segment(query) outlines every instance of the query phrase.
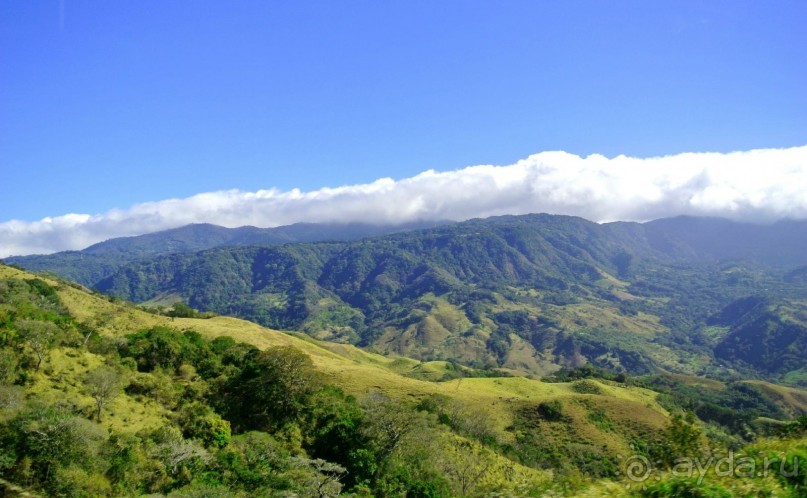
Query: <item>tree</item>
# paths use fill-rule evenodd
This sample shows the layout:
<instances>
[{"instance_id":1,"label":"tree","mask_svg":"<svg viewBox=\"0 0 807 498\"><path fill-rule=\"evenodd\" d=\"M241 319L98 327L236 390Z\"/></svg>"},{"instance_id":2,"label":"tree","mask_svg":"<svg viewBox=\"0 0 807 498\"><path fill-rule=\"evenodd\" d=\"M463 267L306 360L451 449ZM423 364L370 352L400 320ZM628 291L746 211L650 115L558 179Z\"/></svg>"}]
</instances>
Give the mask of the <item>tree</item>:
<instances>
[{"instance_id":1,"label":"tree","mask_svg":"<svg viewBox=\"0 0 807 498\"><path fill-rule=\"evenodd\" d=\"M239 376L233 379L225 389L225 399L222 407L231 412L231 420L237 420L240 425L249 429L268 430L277 430L298 418L312 396L320 386L320 379L309 356L296 348L289 346L272 347L262 352L253 352L247 360L247 365Z\"/></svg>"},{"instance_id":2,"label":"tree","mask_svg":"<svg viewBox=\"0 0 807 498\"><path fill-rule=\"evenodd\" d=\"M230 462L228 474L224 476L223 482L232 487L240 487L247 491L253 491L262 487L267 487L273 489L286 489L291 485L286 473L292 466L290 455L291 451L272 436L264 432L252 431L232 438L232 443L218 454Z\"/></svg>"},{"instance_id":3,"label":"tree","mask_svg":"<svg viewBox=\"0 0 807 498\"><path fill-rule=\"evenodd\" d=\"M42 362L47 352L54 344L60 332L60 328L51 322L22 319L15 322L16 327L23 342L29 346L34 352L38 359L35 370L39 370Z\"/></svg>"},{"instance_id":4,"label":"tree","mask_svg":"<svg viewBox=\"0 0 807 498\"><path fill-rule=\"evenodd\" d=\"M171 369L175 370L185 363L192 364L209 355L209 346L198 333L191 331L182 332L168 327L156 326L150 329L145 329L126 336L127 340L121 349L121 355L136 358L140 370L151 371L157 368Z\"/></svg>"},{"instance_id":5,"label":"tree","mask_svg":"<svg viewBox=\"0 0 807 498\"><path fill-rule=\"evenodd\" d=\"M207 447L213 447L222 448L229 444L231 434L230 423L215 412L208 406L199 402L191 402L182 406L177 415L177 421L183 431L183 435L188 438L201 440Z\"/></svg>"},{"instance_id":6,"label":"tree","mask_svg":"<svg viewBox=\"0 0 807 498\"><path fill-rule=\"evenodd\" d=\"M123 385L123 375L120 370L104 365L88 373L85 379L85 386L90 395L94 398L96 407L96 420L101 422L102 411L103 407L117 397L122 389Z\"/></svg>"},{"instance_id":7,"label":"tree","mask_svg":"<svg viewBox=\"0 0 807 498\"><path fill-rule=\"evenodd\" d=\"M342 486L340 479L346 471L345 468L337 464L320 459L309 459L298 457L293 460L298 464L300 469L304 471L306 475L301 480L304 487L304 492L303 496L314 498L327 498L339 496Z\"/></svg>"},{"instance_id":8,"label":"tree","mask_svg":"<svg viewBox=\"0 0 807 498\"><path fill-rule=\"evenodd\" d=\"M146 460L143 441L134 435L111 434L109 438L102 447L101 456L107 465L105 474L112 484L120 490L133 495L143 479L143 477L139 472L141 464Z\"/></svg>"},{"instance_id":9,"label":"tree","mask_svg":"<svg viewBox=\"0 0 807 498\"><path fill-rule=\"evenodd\" d=\"M338 388L331 386L325 386L313 397L306 412L305 434L306 438L304 446L310 457L340 464L347 469L343 482L346 488L350 489L357 485L371 485L377 468L377 459L371 447L371 443L362 430L366 422L364 412L354 398L346 395Z\"/></svg>"},{"instance_id":10,"label":"tree","mask_svg":"<svg viewBox=\"0 0 807 498\"><path fill-rule=\"evenodd\" d=\"M430 418L422 412L413 411L401 403L391 399L382 393L373 391L362 401L365 412L365 421L362 425L362 431L369 440L368 446L371 450L377 464L373 488L378 496L450 496L445 473L436 467L436 458L443 450L439 432L432 426Z\"/></svg>"},{"instance_id":11,"label":"tree","mask_svg":"<svg viewBox=\"0 0 807 498\"><path fill-rule=\"evenodd\" d=\"M197 313L194 309L187 305L181 302L178 302L173 305L173 309L167 313L169 317L190 318L197 318Z\"/></svg>"},{"instance_id":12,"label":"tree","mask_svg":"<svg viewBox=\"0 0 807 498\"><path fill-rule=\"evenodd\" d=\"M35 405L20 414L11 421L7 431L9 439L13 442L17 455L30 459L32 469L38 480L46 484L58 478L57 471L61 468L75 466L89 469L97 467L98 463L95 459L99 449L106 436L105 431L98 425L55 408L39 405Z\"/></svg>"},{"instance_id":13,"label":"tree","mask_svg":"<svg viewBox=\"0 0 807 498\"><path fill-rule=\"evenodd\" d=\"M366 423L363 428L366 437L372 440L374 448L378 461L378 471L381 472L393 453L400 448L407 436L413 431L420 428L422 420L414 413L405 409L396 402L379 392L373 390L364 401L363 405L366 415Z\"/></svg>"},{"instance_id":14,"label":"tree","mask_svg":"<svg viewBox=\"0 0 807 498\"><path fill-rule=\"evenodd\" d=\"M479 480L487 474L494 460L481 448L473 445L469 442L465 441L457 441L452 446L450 452L443 457L442 466L445 473L454 479L460 496L466 496L476 487Z\"/></svg>"},{"instance_id":15,"label":"tree","mask_svg":"<svg viewBox=\"0 0 807 498\"><path fill-rule=\"evenodd\" d=\"M93 333L96 333L99 329L109 327L114 321L116 313L115 311L101 311L90 320L83 324L84 337L82 343L82 347L86 346Z\"/></svg>"},{"instance_id":16,"label":"tree","mask_svg":"<svg viewBox=\"0 0 807 498\"><path fill-rule=\"evenodd\" d=\"M181 437L172 439L163 442L156 447L154 456L160 460L168 476L173 480L171 487L179 487L192 481L195 474L202 470L212 457L199 442L186 440Z\"/></svg>"},{"instance_id":17,"label":"tree","mask_svg":"<svg viewBox=\"0 0 807 498\"><path fill-rule=\"evenodd\" d=\"M665 432L666 442L670 449L668 457L673 459L686 457L691 458L699 455L701 439L701 431L695 424L695 415L691 412L687 412L683 418L680 414L673 415Z\"/></svg>"}]
</instances>

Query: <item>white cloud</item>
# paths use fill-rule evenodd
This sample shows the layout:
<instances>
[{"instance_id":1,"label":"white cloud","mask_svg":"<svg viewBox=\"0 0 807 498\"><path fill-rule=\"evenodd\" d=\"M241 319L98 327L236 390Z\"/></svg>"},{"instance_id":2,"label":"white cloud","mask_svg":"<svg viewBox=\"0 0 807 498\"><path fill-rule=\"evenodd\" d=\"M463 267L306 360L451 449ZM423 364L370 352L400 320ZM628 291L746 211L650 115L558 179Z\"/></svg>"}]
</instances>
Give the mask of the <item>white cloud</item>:
<instances>
[{"instance_id":1,"label":"white cloud","mask_svg":"<svg viewBox=\"0 0 807 498\"><path fill-rule=\"evenodd\" d=\"M246 225L269 227L301 222L349 222L390 223L434 219L460 220L494 215L539 212L577 215L595 221L641 221L684 214L717 216L758 221L782 218L807 218L807 146L784 149L765 149L728 153L687 153L664 157L644 158L591 156L582 157L564 152L541 152L509 166L482 165L444 172L430 170L413 177L397 181L385 177L372 183L302 192L296 189L285 192L274 189L245 192L234 190L203 193L187 198L145 203L97 215L69 214L33 222L11 221L0 223L0 257L80 248L114 237L134 235L196 223L205 222L232 227Z\"/></svg>"}]
</instances>

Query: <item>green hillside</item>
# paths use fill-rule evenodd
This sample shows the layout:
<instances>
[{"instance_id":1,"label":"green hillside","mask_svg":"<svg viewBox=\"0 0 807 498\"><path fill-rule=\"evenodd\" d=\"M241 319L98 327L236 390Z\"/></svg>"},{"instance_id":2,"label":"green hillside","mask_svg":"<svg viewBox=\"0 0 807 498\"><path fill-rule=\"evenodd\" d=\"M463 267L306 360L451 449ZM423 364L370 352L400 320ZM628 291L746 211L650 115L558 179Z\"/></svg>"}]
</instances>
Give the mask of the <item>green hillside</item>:
<instances>
[{"instance_id":1,"label":"green hillside","mask_svg":"<svg viewBox=\"0 0 807 498\"><path fill-rule=\"evenodd\" d=\"M240 317L273 328L301 331L317 339L360 345L378 353L404 355L424 361L447 361L477 368L500 368L522 375L538 376L586 364L638 374L665 371L730 379L759 377L786 382L801 382L807 349L803 332L805 283L788 273L752 260L724 260L698 256L698 241L659 235L661 227L687 222L601 225L568 216L531 215L498 217L354 241L266 246L221 247L199 252L165 255L128 265L96 284L100 291L151 306L169 306L179 300L199 310ZM736 302L751 298L770 301L766 317L755 323L718 325L714 318ZM772 351L781 351L786 359L753 344L754 331L779 322L766 335L780 337ZM708 228L730 222L697 223Z\"/></svg>"},{"instance_id":2,"label":"green hillside","mask_svg":"<svg viewBox=\"0 0 807 498\"><path fill-rule=\"evenodd\" d=\"M146 492L174 496L335 496L340 493L382 496L503 496L590 495L683 496L675 489L701 489L703 485L674 478L662 456L690 452L723 451L772 432L792 438L761 441L743 450L759 457L778 451L793 458L805 444L802 422L787 422L804 413L807 392L766 383L749 384L750 392L717 382L683 377L636 378L590 368L565 370L546 382L437 361L428 362L370 353L351 345L317 341L304 334L287 334L229 317L181 318L159 315L91 293L74 284L38 277L0 264L0 435L0 487L8 494L37 492L55 496L127 496ZM688 403L727 409L739 403L750 403L762 418L739 430L717 419L676 419ZM794 479L773 477L741 482L713 476L703 489L770 491L770 496L799 496ZM626 476L628 454L654 460L659 477L645 490ZM462 316L438 301L430 323L439 331L465 327Z\"/></svg>"}]
</instances>

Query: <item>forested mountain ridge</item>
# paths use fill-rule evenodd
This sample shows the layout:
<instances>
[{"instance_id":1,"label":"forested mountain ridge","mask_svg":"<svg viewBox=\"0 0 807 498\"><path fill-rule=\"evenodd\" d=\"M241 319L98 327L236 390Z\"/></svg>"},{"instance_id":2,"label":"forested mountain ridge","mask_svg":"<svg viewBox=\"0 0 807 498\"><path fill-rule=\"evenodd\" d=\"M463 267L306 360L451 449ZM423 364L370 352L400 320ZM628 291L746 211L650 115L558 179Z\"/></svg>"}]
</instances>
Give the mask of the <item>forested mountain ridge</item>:
<instances>
[{"instance_id":1,"label":"forested mountain ridge","mask_svg":"<svg viewBox=\"0 0 807 498\"><path fill-rule=\"evenodd\" d=\"M638 373L663 370L732 377L761 374L773 378L801 379L805 371L803 301L807 285L790 270L771 267L766 262L803 263L789 247L771 246L764 254L755 249L737 260L718 248L706 255L698 246L698 226L712 232L715 225L734 227L733 221L682 218L663 222L598 224L570 216L529 215L496 217L353 241L212 248L204 251L164 255L129 264L95 285L100 291L155 306L183 301L198 309L239 316L271 327L303 331L317 338L363 345L376 351L402 354L425 360L449 360L478 367L495 367L539 375L586 363ZM707 323L710 318L734 302L751 296L767 297L778 305L769 312L787 319L785 329L758 327L752 329L775 335L793 360L784 363L747 356L752 334L739 334L734 328ZM805 224L794 222L785 229L795 241L804 234ZM756 234L770 237L772 227L747 232L748 247L754 247ZM674 234L663 227L690 223L693 233Z\"/></svg>"},{"instance_id":2,"label":"forested mountain ridge","mask_svg":"<svg viewBox=\"0 0 807 498\"><path fill-rule=\"evenodd\" d=\"M66 251L48 255L19 256L6 258L7 263L21 266L32 271L49 271L86 286L92 287L100 280L110 275L127 263L166 254L193 252L221 246L262 245L329 240L351 240L371 236L436 226L443 223L423 221L396 225L378 225L359 223L300 223L272 228L260 228L249 226L230 228L209 224L192 224L177 228L137 236L116 238L101 242L79 251Z\"/></svg>"},{"instance_id":3,"label":"forested mountain ridge","mask_svg":"<svg viewBox=\"0 0 807 498\"><path fill-rule=\"evenodd\" d=\"M90 287L128 263L166 254L190 252L226 246L281 244L298 242L343 241L447 225L451 223L421 221L398 225L300 223L272 228L240 227L231 229L209 224L195 224L139 236L117 238L98 243L79 251L66 251L48 255L15 256L4 259L7 263L21 266L32 271L48 271ZM807 229L803 221L785 220L766 225L735 222L723 219L682 216L643 223L620 222L601 224L600 228L631 248L631 252L663 254L676 259L721 261L741 259L781 268L807 266L807 253L800 248L807 247ZM471 220L478 223L486 220Z\"/></svg>"}]
</instances>

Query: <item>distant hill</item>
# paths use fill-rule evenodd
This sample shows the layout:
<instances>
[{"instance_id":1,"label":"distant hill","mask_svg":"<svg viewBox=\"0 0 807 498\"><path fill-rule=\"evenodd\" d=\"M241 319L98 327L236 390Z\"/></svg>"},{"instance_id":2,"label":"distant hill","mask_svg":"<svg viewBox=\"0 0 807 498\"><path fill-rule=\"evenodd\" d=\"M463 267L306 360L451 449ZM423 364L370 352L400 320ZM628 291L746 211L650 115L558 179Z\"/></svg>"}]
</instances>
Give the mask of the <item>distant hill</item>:
<instances>
[{"instance_id":1,"label":"distant hill","mask_svg":"<svg viewBox=\"0 0 807 498\"><path fill-rule=\"evenodd\" d=\"M9 263L50 271L118 297L151 306L170 306L179 300L197 309L241 317L274 328L302 331L319 339L357 344L382 352L396 353L424 360L452 361L480 368L504 368L517 372L543 375L561 368L592 363L601 367L638 373L665 371L723 377L756 375L801 380L807 350L800 322L807 282L802 276L807 261L805 221L755 225L716 219L682 217L645 223L597 224L577 217L537 214L479 219L433 227L379 227L364 225L295 225L273 229L227 229L210 225L192 225L174 230L104 242L78 252L9 259ZM765 303L765 313L752 319L734 316L750 296Z\"/></svg>"},{"instance_id":2,"label":"distant hill","mask_svg":"<svg viewBox=\"0 0 807 498\"><path fill-rule=\"evenodd\" d=\"M275 328L303 331L316 338L362 345L377 351L407 355L424 361L447 360L477 367L503 368L538 375L587 363L637 373L662 370L729 377L757 372L774 377L784 376L800 366L788 363L786 367L732 353L714 355L732 328L708 323L711 317L747 296L762 296L784 306L780 310L798 310L807 286L789 273L765 265L778 250L774 246L764 258L735 260L718 248L705 256L694 235L664 232L664 223L620 223L601 225L570 216L530 215L497 217L355 240L254 246L229 246L157 256L124 265L112 274L94 284L100 291L150 306L168 306L180 300L196 308L245 318ZM673 225L685 223L711 230L713 225L697 219L678 219ZM745 235L751 241L757 236L752 226ZM796 340L793 347L801 354L802 343ZM791 251L788 261L800 263ZM757 227L766 235L770 227Z\"/></svg>"},{"instance_id":3,"label":"distant hill","mask_svg":"<svg viewBox=\"0 0 807 498\"><path fill-rule=\"evenodd\" d=\"M656 220L644 223L616 222L602 225L604 229L630 246L635 251L646 254L650 253L681 261L712 263L716 262L743 261L780 269L787 269L807 265L807 252L802 249L807 246L807 220L785 220L770 224L758 224L737 222L719 218L681 216Z\"/></svg>"},{"instance_id":4,"label":"distant hill","mask_svg":"<svg viewBox=\"0 0 807 498\"><path fill-rule=\"evenodd\" d=\"M807 370L807 313L803 307L795 307L765 299L755 298L746 298L733 303L719 314L711 323L730 328L728 333L716 346L715 353L718 358L744 362L765 371L786 372L802 369Z\"/></svg>"},{"instance_id":5,"label":"distant hill","mask_svg":"<svg viewBox=\"0 0 807 498\"><path fill-rule=\"evenodd\" d=\"M112 274L124 264L156 256L167 254L193 252L221 246L263 245L331 240L349 240L422 228L439 226L442 222L416 222L402 225L376 225L359 223L333 224L301 223L273 228L260 228L249 226L230 228L209 224L192 224L177 228L137 236L117 238L98 243L79 251L66 251L48 255L20 256L5 258L5 263L17 265L32 271L48 271L91 288L100 280Z\"/></svg>"},{"instance_id":6,"label":"distant hill","mask_svg":"<svg viewBox=\"0 0 807 498\"><path fill-rule=\"evenodd\" d=\"M784 220L769 224L757 224L736 222L718 218L679 217L657 220L644 224L649 240L655 249L673 254L683 246L692 254L699 259L711 258L715 260L745 260L779 268L791 268L807 264L807 221Z\"/></svg>"},{"instance_id":7,"label":"distant hill","mask_svg":"<svg viewBox=\"0 0 807 498\"><path fill-rule=\"evenodd\" d=\"M273 228L240 227L226 228L209 224L193 224L178 228L137 236L112 239L91 246L81 251L66 251L53 254L9 257L4 261L34 271L48 271L90 287L112 274L125 264L167 254L194 252L218 247L280 244L325 241L346 241L447 225L452 222L417 222L401 225L375 225L358 223L338 224L301 223ZM786 220L766 225L735 222L723 219L680 216L643 223L618 222L599 225L598 232L618 241L626 250L617 263L626 267L620 271L626 271L634 255L650 255L692 262L744 261L776 268L789 269L807 265L807 221ZM485 220L473 220L474 224Z\"/></svg>"}]
</instances>

